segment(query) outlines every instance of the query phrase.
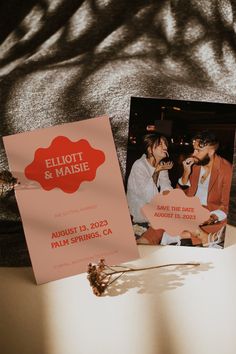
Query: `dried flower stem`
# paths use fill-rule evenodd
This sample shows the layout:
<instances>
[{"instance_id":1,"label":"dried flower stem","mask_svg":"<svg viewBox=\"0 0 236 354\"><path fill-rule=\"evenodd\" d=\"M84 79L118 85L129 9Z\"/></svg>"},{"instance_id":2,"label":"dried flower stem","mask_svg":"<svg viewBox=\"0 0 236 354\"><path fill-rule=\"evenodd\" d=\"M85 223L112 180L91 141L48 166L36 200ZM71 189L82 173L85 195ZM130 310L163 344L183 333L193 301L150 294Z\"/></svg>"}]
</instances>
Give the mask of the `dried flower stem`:
<instances>
[{"instance_id":1,"label":"dried flower stem","mask_svg":"<svg viewBox=\"0 0 236 354\"><path fill-rule=\"evenodd\" d=\"M101 259L97 265L88 264L88 279L95 295L100 296L103 294L108 287L110 285L120 278L120 277L126 273L133 272L148 270L156 269L165 267L178 266L197 266L201 263L173 263L161 265L147 267L139 268L131 268L124 266L116 266L118 265L110 266L105 264L105 260ZM114 279L113 276L118 274Z\"/></svg>"},{"instance_id":2,"label":"dried flower stem","mask_svg":"<svg viewBox=\"0 0 236 354\"><path fill-rule=\"evenodd\" d=\"M129 268L121 271L117 270L113 270L113 272L108 274L111 275L117 274L122 272L123 274L125 273L139 271L155 269L166 267L175 266L189 266L187 265L194 266L198 266L201 264L199 263L175 263L171 264L167 264L155 266L146 267L142 268ZM124 266L120 266L122 269L123 267ZM119 267L119 266L115 266L118 267Z\"/></svg>"}]
</instances>

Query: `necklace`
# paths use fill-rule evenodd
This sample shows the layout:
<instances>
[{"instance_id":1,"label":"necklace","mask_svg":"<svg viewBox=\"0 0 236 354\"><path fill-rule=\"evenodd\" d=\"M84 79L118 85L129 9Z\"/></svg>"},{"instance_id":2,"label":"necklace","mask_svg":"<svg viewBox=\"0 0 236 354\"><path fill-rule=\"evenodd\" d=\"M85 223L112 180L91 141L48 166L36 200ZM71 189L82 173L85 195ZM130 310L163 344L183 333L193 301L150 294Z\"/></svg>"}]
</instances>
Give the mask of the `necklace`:
<instances>
[{"instance_id":1,"label":"necklace","mask_svg":"<svg viewBox=\"0 0 236 354\"><path fill-rule=\"evenodd\" d=\"M203 175L202 175L200 179L200 183L203 184L206 180L210 173L210 171L208 168Z\"/></svg>"}]
</instances>

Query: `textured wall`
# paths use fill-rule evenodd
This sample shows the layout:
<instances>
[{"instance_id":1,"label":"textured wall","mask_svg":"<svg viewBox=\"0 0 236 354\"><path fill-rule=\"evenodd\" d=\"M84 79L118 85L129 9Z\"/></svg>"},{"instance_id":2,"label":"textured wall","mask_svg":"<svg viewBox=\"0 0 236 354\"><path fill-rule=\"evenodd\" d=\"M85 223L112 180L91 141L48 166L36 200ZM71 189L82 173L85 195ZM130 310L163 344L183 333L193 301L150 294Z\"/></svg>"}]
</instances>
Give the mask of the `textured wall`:
<instances>
[{"instance_id":1,"label":"textured wall","mask_svg":"<svg viewBox=\"0 0 236 354\"><path fill-rule=\"evenodd\" d=\"M112 117L112 125L122 170L124 174L130 96L152 96L156 97L236 103L236 50L235 41L236 19L236 3L228 0L152 0L84 0L9 0L0 5L0 102L1 136L65 122L87 118L107 113ZM20 265L29 263L27 251L14 196L0 201L1 222L0 237L0 263L7 265ZM0 168L6 168L6 157L2 147L0 157Z\"/></svg>"}]
</instances>

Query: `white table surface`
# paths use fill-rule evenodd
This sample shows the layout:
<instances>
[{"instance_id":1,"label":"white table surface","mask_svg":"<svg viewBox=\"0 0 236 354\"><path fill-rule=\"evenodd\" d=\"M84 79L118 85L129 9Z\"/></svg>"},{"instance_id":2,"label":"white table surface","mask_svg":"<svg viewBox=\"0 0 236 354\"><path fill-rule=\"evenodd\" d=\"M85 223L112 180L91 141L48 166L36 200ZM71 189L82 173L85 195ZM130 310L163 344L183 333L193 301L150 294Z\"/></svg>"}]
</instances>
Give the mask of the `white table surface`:
<instances>
[{"instance_id":1,"label":"white table surface","mask_svg":"<svg viewBox=\"0 0 236 354\"><path fill-rule=\"evenodd\" d=\"M0 268L0 353L5 354L171 354L236 354L236 245L230 245L223 250L167 246L139 246L141 259L130 263L135 267L181 262L201 262L200 266L190 269L185 267L156 269L151 271L132 273L122 276L123 285L111 286L109 295L100 298L93 295L86 278L86 273L38 286L36 286L31 268ZM230 226L228 245L236 239L236 230Z\"/></svg>"}]
</instances>

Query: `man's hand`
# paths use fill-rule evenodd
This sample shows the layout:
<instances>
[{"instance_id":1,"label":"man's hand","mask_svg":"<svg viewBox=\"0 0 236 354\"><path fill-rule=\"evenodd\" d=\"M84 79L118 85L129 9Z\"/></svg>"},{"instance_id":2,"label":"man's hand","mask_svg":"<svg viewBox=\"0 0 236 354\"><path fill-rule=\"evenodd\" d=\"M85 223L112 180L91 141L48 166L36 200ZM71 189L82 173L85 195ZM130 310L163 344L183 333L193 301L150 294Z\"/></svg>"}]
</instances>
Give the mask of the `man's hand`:
<instances>
[{"instance_id":1,"label":"man's hand","mask_svg":"<svg viewBox=\"0 0 236 354\"><path fill-rule=\"evenodd\" d=\"M195 159L192 157L191 157L187 158L187 159L183 161L184 172L188 173L189 175L191 172L191 168L194 163L195 163Z\"/></svg>"},{"instance_id":2,"label":"man's hand","mask_svg":"<svg viewBox=\"0 0 236 354\"><path fill-rule=\"evenodd\" d=\"M191 174L192 166L195 162L195 159L192 157L191 157L187 158L187 159L183 161L183 167L184 169L182 177L182 182L184 185L187 184L190 174Z\"/></svg>"}]
</instances>

